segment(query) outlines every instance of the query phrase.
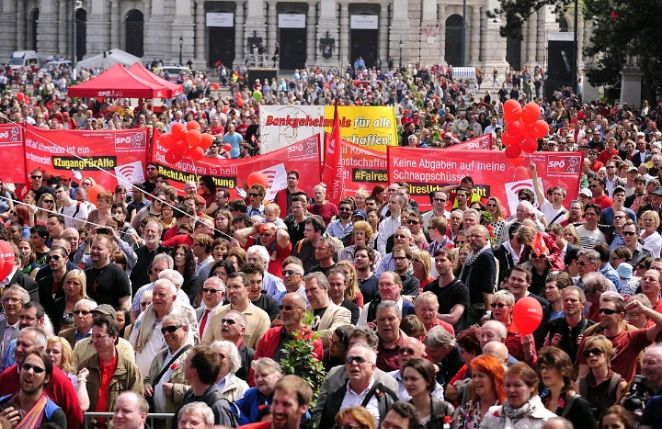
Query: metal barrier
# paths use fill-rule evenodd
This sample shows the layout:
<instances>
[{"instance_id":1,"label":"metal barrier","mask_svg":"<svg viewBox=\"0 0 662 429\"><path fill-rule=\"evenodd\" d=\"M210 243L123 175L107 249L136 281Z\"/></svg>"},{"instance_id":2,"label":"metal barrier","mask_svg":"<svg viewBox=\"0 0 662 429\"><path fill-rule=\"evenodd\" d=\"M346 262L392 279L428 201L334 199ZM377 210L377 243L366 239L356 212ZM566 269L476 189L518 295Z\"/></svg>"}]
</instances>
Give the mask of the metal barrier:
<instances>
[{"instance_id":1,"label":"metal barrier","mask_svg":"<svg viewBox=\"0 0 662 429\"><path fill-rule=\"evenodd\" d=\"M155 422L161 421L170 422L174 416L174 413L148 413L147 416L146 427L152 428L156 428ZM90 429L94 428L90 420L96 417L104 417L111 421L113 414L112 412L84 412L84 418L83 429Z\"/></svg>"}]
</instances>

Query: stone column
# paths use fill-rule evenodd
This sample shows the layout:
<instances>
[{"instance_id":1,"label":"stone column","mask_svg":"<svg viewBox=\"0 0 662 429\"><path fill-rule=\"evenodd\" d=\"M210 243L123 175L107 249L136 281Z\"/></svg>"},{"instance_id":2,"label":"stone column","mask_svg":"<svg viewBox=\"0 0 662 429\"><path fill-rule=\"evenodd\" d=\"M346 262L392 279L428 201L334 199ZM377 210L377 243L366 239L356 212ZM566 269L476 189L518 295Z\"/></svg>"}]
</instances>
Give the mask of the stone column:
<instances>
[{"instance_id":1,"label":"stone column","mask_svg":"<svg viewBox=\"0 0 662 429\"><path fill-rule=\"evenodd\" d=\"M481 17L480 8L478 5L473 5L471 8L470 45L469 60L468 66L474 67L479 65L480 44L481 40L480 25L480 15Z\"/></svg>"},{"instance_id":2,"label":"stone column","mask_svg":"<svg viewBox=\"0 0 662 429\"><path fill-rule=\"evenodd\" d=\"M404 43L402 51L402 60L403 66L407 64L412 57L410 51L412 49L409 38L410 34L410 24L408 14L408 2L405 0L393 0L392 19L390 27L391 41L390 52L395 64L399 65L400 55L400 40Z\"/></svg>"},{"instance_id":3,"label":"stone column","mask_svg":"<svg viewBox=\"0 0 662 429\"><path fill-rule=\"evenodd\" d=\"M337 15L337 4L335 0L322 0L319 4L319 17L317 25L317 43L315 49L317 52L317 56L316 64L324 66L336 65L339 51L339 34L338 30L339 26ZM329 38L333 38L335 43L331 58L328 59L324 58L319 50L319 41L323 38L327 37L327 32Z\"/></svg>"},{"instance_id":4,"label":"stone column","mask_svg":"<svg viewBox=\"0 0 662 429\"><path fill-rule=\"evenodd\" d=\"M266 43L265 11L264 4L264 0L247 0L247 14L245 22L245 27L244 36L242 42L242 46L247 47L248 45L248 38L253 37L254 33L258 37L262 37L262 43ZM248 55L249 51L246 51L246 55Z\"/></svg>"},{"instance_id":5,"label":"stone column","mask_svg":"<svg viewBox=\"0 0 662 429\"><path fill-rule=\"evenodd\" d=\"M445 51L446 29L446 4L439 4L438 9L438 20L441 29L439 37L439 58L441 59L441 63L445 63Z\"/></svg>"},{"instance_id":6,"label":"stone column","mask_svg":"<svg viewBox=\"0 0 662 429\"><path fill-rule=\"evenodd\" d=\"M272 1L268 3L267 26L267 33L266 50L270 59L269 53L272 57L275 47L275 45L278 40L278 31L277 24L278 18L277 9L277 5L276 1Z\"/></svg>"},{"instance_id":7,"label":"stone column","mask_svg":"<svg viewBox=\"0 0 662 429\"><path fill-rule=\"evenodd\" d=\"M526 26L526 62L523 62L523 65L526 65L532 70L535 65L536 59L536 43L537 35L536 31L537 17L537 12L529 16Z\"/></svg>"},{"instance_id":8,"label":"stone column","mask_svg":"<svg viewBox=\"0 0 662 429\"><path fill-rule=\"evenodd\" d=\"M70 9L67 7L69 2L65 0L59 0L58 9L58 52L69 58L67 47L71 44L67 42L70 41L72 36L71 34L72 30L69 19L68 20Z\"/></svg>"},{"instance_id":9,"label":"stone column","mask_svg":"<svg viewBox=\"0 0 662 429\"><path fill-rule=\"evenodd\" d=\"M580 70L583 65L583 58L582 51L585 45L584 42L585 22L581 14L578 21L577 36L577 43L578 67Z\"/></svg>"},{"instance_id":10,"label":"stone column","mask_svg":"<svg viewBox=\"0 0 662 429\"><path fill-rule=\"evenodd\" d=\"M49 55L53 55L57 54L57 47L58 27L56 3L52 1L46 1L39 4L40 9L39 14L37 40L38 49L41 54Z\"/></svg>"},{"instance_id":11,"label":"stone column","mask_svg":"<svg viewBox=\"0 0 662 429\"><path fill-rule=\"evenodd\" d=\"M179 62L179 53L180 45L179 38L183 37L182 54L182 61L184 64L189 60L193 60L194 56L194 22L192 0L176 0L175 14L172 25L172 31L170 32L171 40L171 57L175 62Z\"/></svg>"},{"instance_id":12,"label":"stone column","mask_svg":"<svg viewBox=\"0 0 662 429\"><path fill-rule=\"evenodd\" d=\"M204 6L204 0L200 0L195 3L195 32L194 55L195 57L194 61L196 68L201 67L205 67L206 63L206 55L205 55L207 44L205 38L205 30L206 24Z\"/></svg>"},{"instance_id":13,"label":"stone column","mask_svg":"<svg viewBox=\"0 0 662 429\"><path fill-rule=\"evenodd\" d=\"M16 23L16 49L25 49L25 38L26 36L25 31L26 15L25 4L22 0L17 2ZM5 15L4 9L2 15ZM12 39L8 39L8 41L12 41Z\"/></svg>"},{"instance_id":14,"label":"stone column","mask_svg":"<svg viewBox=\"0 0 662 429\"><path fill-rule=\"evenodd\" d=\"M236 8L234 17L235 31L235 58L234 63L237 64L243 63L244 59L244 15L244 10L245 2L236 2Z\"/></svg>"},{"instance_id":15,"label":"stone column","mask_svg":"<svg viewBox=\"0 0 662 429\"><path fill-rule=\"evenodd\" d=\"M388 3L380 3L379 26L379 34L378 38L379 46L378 53L379 51L379 58L381 61L383 68L386 68L388 64L388 35L387 31L388 15Z\"/></svg>"},{"instance_id":16,"label":"stone column","mask_svg":"<svg viewBox=\"0 0 662 429\"><path fill-rule=\"evenodd\" d=\"M430 32L438 26L437 17L437 0L424 0L422 6L421 27L416 37L418 39L421 64L427 64L438 63L439 59L437 54L438 48L438 37Z\"/></svg>"},{"instance_id":17,"label":"stone column","mask_svg":"<svg viewBox=\"0 0 662 429\"><path fill-rule=\"evenodd\" d=\"M541 66L546 63L546 36L545 15L541 9L541 12L537 14L537 25L536 60L536 64ZM533 70L530 71L533 72Z\"/></svg>"},{"instance_id":18,"label":"stone column","mask_svg":"<svg viewBox=\"0 0 662 429\"><path fill-rule=\"evenodd\" d=\"M340 65L343 66L352 62L349 58L349 34L351 30L350 27L350 19L348 9L348 5L346 1L341 2L340 24L340 28L344 30L340 34L340 42L339 57Z\"/></svg>"},{"instance_id":19,"label":"stone column","mask_svg":"<svg viewBox=\"0 0 662 429\"><path fill-rule=\"evenodd\" d=\"M107 50L109 42L109 35L107 31L103 30L108 28L107 26L109 9L105 0L91 0L91 5L88 17L87 28L87 34L86 38L87 42L87 46L86 51L91 54L97 54Z\"/></svg>"},{"instance_id":20,"label":"stone column","mask_svg":"<svg viewBox=\"0 0 662 429\"><path fill-rule=\"evenodd\" d=\"M620 102L624 104L626 103L631 106L638 107L641 105L641 85L643 74L638 66L628 66L626 65L621 72L622 79L621 80L621 85Z\"/></svg>"},{"instance_id":21,"label":"stone column","mask_svg":"<svg viewBox=\"0 0 662 429\"><path fill-rule=\"evenodd\" d=\"M166 21L164 14L165 6L164 0L151 0L146 2L145 11L144 43L145 47L146 58L153 59L163 59L165 62L172 58L171 55L170 37L171 25L170 20Z\"/></svg>"},{"instance_id":22,"label":"stone column","mask_svg":"<svg viewBox=\"0 0 662 429\"><path fill-rule=\"evenodd\" d=\"M309 3L308 13L306 18L307 32L307 43L306 50L307 48L306 64L311 65L316 63L317 40L316 35L316 27L317 21L316 17L317 7L316 3Z\"/></svg>"},{"instance_id":23,"label":"stone column","mask_svg":"<svg viewBox=\"0 0 662 429\"><path fill-rule=\"evenodd\" d=\"M124 49L125 47L121 42L121 26L120 7L119 0L112 0L111 7L110 27L111 37L111 41L110 48L113 49L119 48L120 49Z\"/></svg>"}]
</instances>

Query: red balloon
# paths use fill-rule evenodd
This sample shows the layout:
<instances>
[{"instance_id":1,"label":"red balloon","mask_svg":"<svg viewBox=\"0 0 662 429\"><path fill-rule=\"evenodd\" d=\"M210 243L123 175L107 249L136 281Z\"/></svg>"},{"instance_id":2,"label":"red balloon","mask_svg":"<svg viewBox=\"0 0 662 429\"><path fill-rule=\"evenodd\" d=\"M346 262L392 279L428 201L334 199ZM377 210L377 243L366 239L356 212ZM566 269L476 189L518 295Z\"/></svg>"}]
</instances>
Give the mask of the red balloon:
<instances>
[{"instance_id":1,"label":"red balloon","mask_svg":"<svg viewBox=\"0 0 662 429\"><path fill-rule=\"evenodd\" d=\"M541 114L539 105L534 102L529 102L523 107L522 112L521 118L525 125L530 126L539 119Z\"/></svg>"},{"instance_id":2,"label":"red balloon","mask_svg":"<svg viewBox=\"0 0 662 429\"><path fill-rule=\"evenodd\" d=\"M9 242L0 240L0 279L4 279L10 274L13 269L15 261L15 255L11 245Z\"/></svg>"},{"instance_id":3,"label":"red balloon","mask_svg":"<svg viewBox=\"0 0 662 429\"><path fill-rule=\"evenodd\" d=\"M532 153L536 151L538 147L538 143L536 139L526 138L523 142L521 146L523 151L527 153Z\"/></svg>"},{"instance_id":4,"label":"red balloon","mask_svg":"<svg viewBox=\"0 0 662 429\"><path fill-rule=\"evenodd\" d=\"M194 148L200 146L201 140L201 134L199 130L197 129L189 129L191 130L187 131L185 139L187 143L190 148Z\"/></svg>"},{"instance_id":5,"label":"red balloon","mask_svg":"<svg viewBox=\"0 0 662 429\"><path fill-rule=\"evenodd\" d=\"M194 161L198 161L204 157L205 153L204 149L201 148L203 147L198 146L191 148L188 152L188 156Z\"/></svg>"},{"instance_id":6,"label":"red balloon","mask_svg":"<svg viewBox=\"0 0 662 429\"><path fill-rule=\"evenodd\" d=\"M546 121L542 120L536 120L531 126L531 128L534 132L535 137L538 138L542 138L548 135L549 131L549 125Z\"/></svg>"},{"instance_id":7,"label":"red balloon","mask_svg":"<svg viewBox=\"0 0 662 429\"><path fill-rule=\"evenodd\" d=\"M26 95L22 92L18 92L16 95L16 99L20 102L24 102L26 99Z\"/></svg>"},{"instance_id":8,"label":"red balloon","mask_svg":"<svg viewBox=\"0 0 662 429\"><path fill-rule=\"evenodd\" d=\"M185 138L186 130L186 125L185 125L181 123L176 123L171 127L171 131L176 141L181 140Z\"/></svg>"},{"instance_id":9,"label":"red balloon","mask_svg":"<svg viewBox=\"0 0 662 429\"><path fill-rule=\"evenodd\" d=\"M187 143L183 140L178 140L174 145L171 151L178 155L181 158L188 149L189 148Z\"/></svg>"},{"instance_id":10,"label":"red balloon","mask_svg":"<svg viewBox=\"0 0 662 429\"><path fill-rule=\"evenodd\" d=\"M175 140L173 135L169 133L163 133L159 138L159 142L165 149L170 150L174 146Z\"/></svg>"},{"instance_id":11,"label":"red balloon","mask_svg":"<svg viewBox=\"0 0 662 429\"><path fill-rule=\"evenodd\" d=\"M505 154L507 158L512 159L517 158L521 153L521 148L518 144L514 144L509 146L505 149Z\"/></svg>"},{"instance_id":12,"label":"red balloon","mask_svg":"<svg viewBox=\"0 0 662 429\"><path fill-rule=\"evenodd\" d=\"M525 127L522 121L521 120L517 120L507 124L507 125L506 129L508 133L515 137L519 136L522 139L525 134Z\"/></svg>"},{"instance_id":13,"label":"red balloon","mask_svg":"<svg viewBox=\"0 0 662 429\"><path fill-rule=\"evenodd\" d=\"M505 147L511 146L512 145L521 144L522 140L522 138L520 137L514 136L507 132L505 132L502 136L502 142Z\"/></svg>"},{"instance_id":14,"label":"red balloon","mask_svg":"<svg viewBox=\"0 0 662 429\"><path fill-rule=\"evenodd\" d=\"M212 84L212 88L214 91L218 91L220 88L220 87L219 83L214 83Z\"/></svg>"},{"instance_id":15,"label":"red balloon","mask_svg":"<svg viewBox=\"0 0 662 429\"><path fill-rule=\"evenodd\" d=\"M200 130L200 125L196 120L192 120L188 122L187 122L186 126L187 130Z\"/></svg>"},{"instance_id":16,"label":"red balloon","mask_svg":"<svg viewBox=\"0 0 662 429\"><path fill-rule=\"evenodd\" d=\"M226 143L222 145L222 149L226 152L230 152L232 148L232 145L230 143Z\"/></svg>"},{"instance_id":17,"label":"red balloon","mask_svg":"<svg viewBox=\"0 0 662 429\"><path fill-rule=\"evenodd\" d=\"M211 134L205 133L204 132L201 136L201 140L200 145L204 150L208 150L209 148L212 144L214 140L214 138Z\"/></svg>"},{"instance_id":18,"label":"red balloon","mask_svg":"<svg viewBox=\"0 0 662 429\"><path fill-rule=\"evenodd\" d=\"M165 159L167 163L173 164L177 163L182 157L182 155L177 153L174 151L170 151L165 154Z\"/></svg>"},{"instance_id":19,"label":"red balloon","mask_svg":"<svg viewBox=\"0 0 662 429\"><path fill-rule=\"evenodd\" d=\"M260 184L264 186L266 189L268 186L268 179L263 173L259 172L253 172L248 175L247 179L247 183L249 187L255 184Z\"/></svg>"},{"instance_id":20,"label":"red balloon","mask_svg":"<svg viewBox=\"0 0 662 429\"><path fill-rule=\"evenodd\" d=\"M505 102L503 106L504 118L506 124L508 124L519 119L522 113L521 105L515 99L510 99Z\"/></svg>"},{"instance_id":21,"label":"red balloon","mask_svg":"<svg viewBox=\"0 0 662 429\"><path fill-rule=\"evenodd\" d=\"M519 333L523 335L528 335L533 333L538 327L542 321L543 313L541 305L534 297L525 297L516 302L513 309L513 321L518 329Z\"/></svg>"},{"instance_id":22,"label":"red balloon","mask_svg":"<svg viewBox=\"0 0 662 429\"><path fill-rule=\"evenodd\" d=\"M99 192L101 192L105 190L103 186L97 184L88 190L88 198L91 202L96 204Z\"/></svg>"}]
</instances>

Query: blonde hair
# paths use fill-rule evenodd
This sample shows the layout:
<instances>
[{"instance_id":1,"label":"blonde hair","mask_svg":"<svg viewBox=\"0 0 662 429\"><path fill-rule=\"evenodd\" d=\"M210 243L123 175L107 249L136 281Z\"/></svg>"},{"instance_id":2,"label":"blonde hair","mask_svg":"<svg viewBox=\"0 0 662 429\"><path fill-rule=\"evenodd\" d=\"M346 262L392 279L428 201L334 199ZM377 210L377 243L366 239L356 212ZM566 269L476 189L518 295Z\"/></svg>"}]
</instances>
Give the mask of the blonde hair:
<instances>
[{"instance_id":1,"label":"blonde hair","mask_svg":"<svg viewBox=\"0 0 662 429\"><path fill-rule=\"evenodd\" d=\"M81 285L81 291L78 299L87 298L86 285L86 277L85 272L79 269L75 269L68 272L63 279L62 285L66 284L67 281L71 279L77 280Z\"/></svg>"},{"instance_id":2,"label":"blonde hair","mask_svg":"<svg viewBox=\"0 0 662 429\"><path fill-rule=\"evenodd\" d=\"M350 276L346 280L345 298L351 301L355 299L360 292L360 290L357 279L356 271L352 263L346 260L342 260L337 263L336 266L337 269L348 268L346 269L350 272Z\"/></svg>"},{"instance_id":3,"label":"blonde hair","mask_svg":"<svg viewBox=\"0 0 662 429\"><path fill-rule=\"evenodd\" d=\"M70 344L67 340L62 337L56 336L50 336L47 341L47 347L57 343L61 346L62 352L62 359L60 368L63 372L68 373L74 373L75 369L72 364L73 362L73 352L72 348Z\"/></svg>"}]
</instances>

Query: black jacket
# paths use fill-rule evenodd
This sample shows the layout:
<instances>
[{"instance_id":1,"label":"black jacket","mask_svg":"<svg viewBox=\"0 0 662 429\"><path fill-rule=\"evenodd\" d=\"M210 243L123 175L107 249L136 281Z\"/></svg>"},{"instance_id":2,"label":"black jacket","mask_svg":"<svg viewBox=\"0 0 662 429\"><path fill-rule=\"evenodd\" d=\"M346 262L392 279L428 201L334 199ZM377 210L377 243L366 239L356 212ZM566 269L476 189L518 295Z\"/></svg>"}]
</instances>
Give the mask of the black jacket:
<instances>
[{"instance_id":1,"label":"black jacket","mask_svg":"<svg viewBox=\"0 0 662 429\"><path fill-rule=\"evenodd\" d=\"M173 423L172 427L177 427L177 418L180 408L189 403L196 402L202 402L206 404L212 409L214 416L214 424L234 428L238 426L236 415L232 411L232 407L229 401L223 397L217 385L215 383L205 391L202 396L195 396L190 388L184 395L181 406L178 409L173 418Z\"/></svg>"},{"instance_id":2,"label":"black jacket","mask_svg":"<svg viewBox=\"0 0 662 429\"><path fill-rule=\"evenodd\" d=\"M447 416L452 418L455 410L452 404L431 396L431 412L430 419L427 424L421 426L422 429L436 429L443 428L444 420ZM414 403L410 401L410 403Z\"/></svg>"}]
</instances>

